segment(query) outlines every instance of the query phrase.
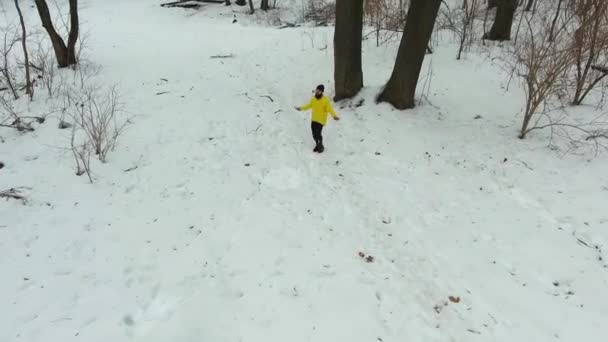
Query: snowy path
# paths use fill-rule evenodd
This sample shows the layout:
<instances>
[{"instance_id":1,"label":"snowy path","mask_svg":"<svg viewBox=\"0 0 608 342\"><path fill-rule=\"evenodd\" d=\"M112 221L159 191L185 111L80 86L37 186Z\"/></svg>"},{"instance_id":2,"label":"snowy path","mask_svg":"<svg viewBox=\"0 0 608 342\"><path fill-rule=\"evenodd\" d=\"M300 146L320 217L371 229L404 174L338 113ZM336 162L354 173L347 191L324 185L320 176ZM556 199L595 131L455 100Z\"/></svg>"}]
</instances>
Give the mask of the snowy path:
<instances>
[{"instance_id":1,"label":"snowy path","mask_svg":"<svg viewBox=\"0 0 608 342\"><path fill-rule=\"evenodd\" d=\"M434 103L404 114L371 104L375 88L363 90L366 102L361 108L336 108L344 120L326 127L327 154L313 155L307 115L290 109L307 100L311 87L331 77L331 34L328 29L280 30L230 24L229 16L184 16L184 12L160 9L141 0L109 4L92 4L87 8L93 40L92 52L104 67L102 75L109 82L119 82L135 115L133 124L109 164L97 166L99 182L92 186L70 174L70 156L47 148L58 143L54 126L40 130L30 144L24 136L10 141L23 147L16 150L1 146L0 153L32 167L3 171L0 188L31 181L33 201L27 206L7 201L0 208L0 241L0 267L5 275L0 285L0 341L285 341L508 341L599 340L608 334L608 273L601 249L608 244L606 204L608 193L597 184L608 184L605 160L580 166L575 158L560 160L543 148L535 150L513 139L515 101L462 103L461 99L490 87L500 88L500 79L475 59L454 68L450 50L435 58ZM368 49L369 83L379 85L389 69L387 52ZM451 81L474 67L482 71L468 76L464 91ZM209 59L211 55L232 53L234 59ZM448 296L460 297L460 303L449 302ZM358 253L374 256L368 263ZM95 27L112 27L107 33ZM136 164L136 171L122 172ZM479 112L485 119L472 120Z\"/></svg>"}]
</instances>

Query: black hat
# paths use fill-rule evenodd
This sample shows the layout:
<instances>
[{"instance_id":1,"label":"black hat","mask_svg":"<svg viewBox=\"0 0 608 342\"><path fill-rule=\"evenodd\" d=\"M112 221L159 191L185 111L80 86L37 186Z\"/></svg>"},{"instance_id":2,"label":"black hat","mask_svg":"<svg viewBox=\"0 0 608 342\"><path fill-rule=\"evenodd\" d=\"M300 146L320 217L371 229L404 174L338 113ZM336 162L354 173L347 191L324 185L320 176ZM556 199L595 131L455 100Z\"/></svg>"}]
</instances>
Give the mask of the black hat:
<instances>
[{"instance_id":1,"label":"black hat","mask_svg":"<svg viewBox=\"0 0 608 342\"><path fill-rule=\"evenodd\" d=\"M318 90L322 92L324 92L325 88L324 85L320 84L322 85L318 85L316 88L316 90Z\"/></svg>"}]
</instances>

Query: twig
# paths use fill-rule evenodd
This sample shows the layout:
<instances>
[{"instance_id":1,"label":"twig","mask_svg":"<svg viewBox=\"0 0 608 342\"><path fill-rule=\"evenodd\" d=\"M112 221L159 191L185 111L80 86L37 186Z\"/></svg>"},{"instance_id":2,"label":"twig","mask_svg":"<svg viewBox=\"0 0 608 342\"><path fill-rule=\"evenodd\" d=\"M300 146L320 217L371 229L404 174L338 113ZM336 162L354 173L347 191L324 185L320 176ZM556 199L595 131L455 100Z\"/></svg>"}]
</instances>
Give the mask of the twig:
<instances>
[{"instance_id":1,"label":"twig","mask_svg":"<svg viewBox=\"0 0 608 342\"><path fill-rule=\"evenodd\" d=\"M247 134L253 133L257 133L258 131L262 126L262 124L260 124L256 129L248 132Z\"/></svg>"},{"instance_id":2,"label":"twig","mask_svg":"<svg viewBox=\"0 0 608 342\"><path fill-rule=\"evenodd\" d=\"M232 58L235 56L232 54L228 54L230 55L216 55L210 56L210 59L221 59Z\"/></svg>"},{"instance_id":3,"label":"twig","mask_svg":"<svg viewBox=\"0 0 608 342\"><path fill-rule=\"evenodd\" d=\"M157 96L160 95L166 94L170 92L167 91L163 91L165 92L157 92L156 94Z\"/></svg>"},{"instance_id":4,"label":"twig","mask_svg":"<svg viewBox=\"0 0 608 342\"><path fill-rule=\"evenodd\" d=\"M269 99L270 101L274 103L274 101L272 97L268 95L263 95L259 97L264 97Z\"/></svg>"},{"instance_id":5,"label":"twig","mask_svg":"<svg viewBox=\"0 0 608 342\"><path fill-rule=\"evenodd\" d=\"M518 161L523 164L526 168L532 171L533 171L533 167L532 169L525 161L519 160Z\"/></svg>"},{"instance_id":6,"label":"twig","mask_svg":"<svg viewBox=\"0 0 608 342\"><path fill-rule=\"evenodd\" d=\"M590 69L601 72L605 74L608 74L608 67L598 66L599 65L594 65L590 67L592 68Z\"/></svg>"},{"instance_id":7,"label":"twig","mask_svg":"<svg viewBox=\"0 0 608 342\"><path fill-rule=\"evenodd\" d=\"M129 168L125 170L124 171L124 172L128 172L133 171L139 168L137 167L139 166L136 166Z\"/></svg>"},{"instance_id":8,"label":"twig","mask_svg":"<svg viewBox=\"0 0 608 342\"><path fill-rule=\"evenodd\" d=\"M591 246L579 238L576 238L578 242L585 246L589 248L593 248Z\"/></svg>"}]
</instances>

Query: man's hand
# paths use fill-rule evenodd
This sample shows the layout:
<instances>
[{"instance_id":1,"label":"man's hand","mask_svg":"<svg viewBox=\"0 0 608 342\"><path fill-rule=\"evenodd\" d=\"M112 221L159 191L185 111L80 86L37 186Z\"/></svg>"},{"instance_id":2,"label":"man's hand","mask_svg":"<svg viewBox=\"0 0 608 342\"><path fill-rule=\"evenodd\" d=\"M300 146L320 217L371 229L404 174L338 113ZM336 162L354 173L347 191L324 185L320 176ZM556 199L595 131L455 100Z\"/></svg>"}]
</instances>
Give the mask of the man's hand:
<instances>
[{"instance_id":1,"label":"man's hand","mask_svg":"<svg viewBox=\"0 0 608 342\"><path fill-rule=\"evenodd\" d=\"M300 108L301 107L296 107L298 106L294 107L295 110L300 111L301 111Z\"/></svg>"},{"instance_id":2,"label":"man's hand","mask_svg":"<svg viewBox=\"0 0 608 342\"><path fill-rule=\"evenodd\" d=\"M340 117L336 116L334 118L335 121L339 121L340 119Z\"/></svg>"}]
</instances>

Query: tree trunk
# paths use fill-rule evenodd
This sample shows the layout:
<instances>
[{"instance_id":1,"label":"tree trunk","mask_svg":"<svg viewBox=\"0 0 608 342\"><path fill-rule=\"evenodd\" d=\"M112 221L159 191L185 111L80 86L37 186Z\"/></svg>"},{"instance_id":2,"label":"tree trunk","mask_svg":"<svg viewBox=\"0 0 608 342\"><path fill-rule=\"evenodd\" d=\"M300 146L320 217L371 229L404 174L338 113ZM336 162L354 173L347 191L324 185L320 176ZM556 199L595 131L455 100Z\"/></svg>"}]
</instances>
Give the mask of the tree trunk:
<instances>
[{"instance_id":1,"label":"tree trunk","mask_svg":"<svg viewBox=\"0 0 608 342\"><path fill-rule=\"evenodd\" d=\"M261 0L261 6L260 8L264 11L268 11L270 8L269 4L269 0Z\"/></svg>"},{"instance_id":2,"label":"tree trunk","mask_svg":"<svg viewBox=\"0 0 608 342\"><path fill-rule=\"evenodd\" d=\"M26 94L30 95L30 100L33 100L34 91L30 74L30 68L29 57L26 42L27 33L22 12L18 2L18 0L15 0L15 4L17 12L19 17L22 30L22 44L24 55L25 68L26 76Z\"/></svg>"},{"instance_id":3,"label":"tree trunk","mask_svg":"<svg viewBox=\"0 0 608 342\"><path fill-rule=\"evenodd\" d=\"M442 0L412 0L408 11L405 28L398 52L397 58L395 64L391 77L384 89L377 99L378 102L388 102L399 109L406 109L415 107L415 92L426 50L433 31L439 8L441 4Z\"/></svg>"},{"instance_id":4,"label":"tree trunk","mask_svg":"<svg viewBox=\"0 0 608 342\"><path fill-rule=\"evenodd\" d=\"M63 68L69 66L68 59L68 53L66 45L61 37L54 28L46 0L34 0L43 26L49 35L51 40L59 68Z\"/></svg>"},{"instance_id":5,"label":"tree trunk","mask_svg":"<svg viewBox=\"0 0 608 342\"><path fill-rule=\"evenodd\" d=\"M335 92L334 100L337 101L342 99L354 97L360 91L363 86L362 57L363 1L363 0L336 0L336 19L334 37L334 70Z\"/></svg>"},{"instance_id":6,"label":"tree trunk","mask_svg":"<svg viewBox=\"0 0 608 342\"><path fill-rule=\"evenodd\" d=\"M516 8L517 8L517 0L499 0L494 23L489 33L486 35L486 39L499 41L510 40L511 36L511 29Z\"/></svg>"},{"instance_id":7,"label":"tree trunk","mask_svg":"<svg viewBox=\"0 0 608 342\"><path fill-rule=\"evenodd\" d=\"M534 0L528 0L527 5L525 9L525 11L529 12L530 11L532 10L534 4Z\"/></svg>"},{"instance_id":8,"label":"tree trunk","mask_svg":"<svg viewBox=\"0 0 608 342\"><path fill-rule=\"evenodd\" d=\"M76 45L79 35L79 27L78 4L78 0L69 0L70 14L70 30L68 38L67 52L68 56L68 65L73 65L77 64Z\"/></svg>"},{"instance_id":9,"label":"tree trunk","mask_svg":"<svg viewBox=\"0 0 608 342\"><path fill-rule=\"evenodd\" d=\"M250 10L250 14L254 14L255 12L254 3L253 5L253 0L249 0Z\"/></svg>"},{"instance_id":10,"label":"tree trunk","mask_svg":"<svg viewBox=\"0 0 608 342\"><path fill-rule=\"evenodd\" d=\"M246 0L236 0L236 5L241 6L246 6L247 4Z\"/></svg>"}]
</instances>

